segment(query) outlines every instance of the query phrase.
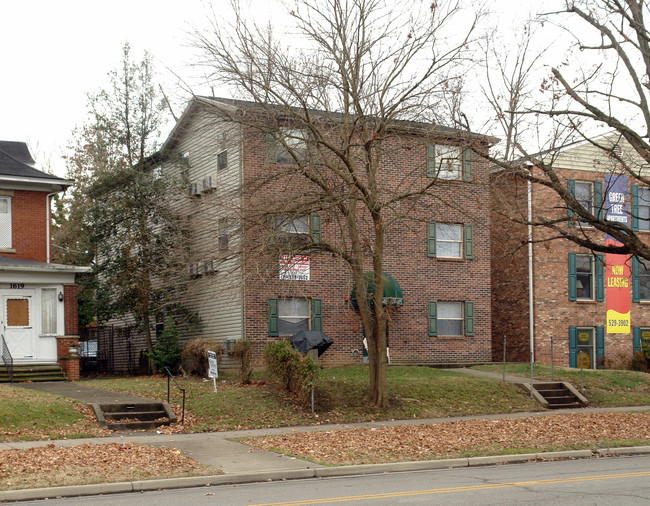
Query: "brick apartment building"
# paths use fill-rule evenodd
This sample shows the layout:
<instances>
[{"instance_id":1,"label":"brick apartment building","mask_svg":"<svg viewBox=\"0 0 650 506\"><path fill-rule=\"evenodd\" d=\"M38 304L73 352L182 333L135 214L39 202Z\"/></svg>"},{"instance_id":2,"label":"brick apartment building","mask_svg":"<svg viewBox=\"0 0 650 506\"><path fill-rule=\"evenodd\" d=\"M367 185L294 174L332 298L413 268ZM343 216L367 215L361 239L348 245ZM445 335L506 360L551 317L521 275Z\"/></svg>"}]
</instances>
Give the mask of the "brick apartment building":
<instances>
[{"instance_id":1,"label":"brick apartment building","mask_svg":"<svg viewBox=\"0 0 650 506\"><path fill-rule=\"evenodd\" d=\"M262 232L243 231L241 211L253 206L246 190L257 183L261 175L277 174L291 161L262 133L228 120L218 112L225 108L251 112L256 107L251 103L211 98L195 98L189 105L160 152L181 154L188 163L185 169L171 163L161 165L163 174L182 178L190 190L179 202L192 224L194 239L188 274L194 280L185 304L200 315L203 325L200 336L229 344L246 336L253 339L257 361L265 344L304 329L324 330L335 342L321 359L326 366L362 363L364 337L359 313L354 304L352 275L342 261L323 251L304 251L291 259L263 256L264 249L250 246L270 240ZM408 173L422 179L435 170L435 157L450 157L449 172L442 175L426 198L392 228L386 242L384 268L387 275L383 294L390 299L389 343L391 363L445 364L483 362L491 359L489 200L489 175L486 161L462 148L463 132L437 126L426 138L406 129L397 135L411 136L409 149L391 148L391 162L382 169L382 183L388 189ZM277 209L275 226L297 239L302 234L327 241L337 234L336 216L322 211L278 220ZM287 189L287 180L268 185L253 198L276 201ZM487 150L491 138L473 136L474 145ZM367 272L372 269L369 257L364 267Z\"/></svg>"},{"instance_id":2,"label":"brick apartment building","mask_svg":"<svg viewBox=\"0 0 650 506\"><path fill-rule=\"evenodd\" d=\"M0 281L2 349L4 361L8 360L8 350L15 364L60 363L72 379L78 379L78 360L67 361L71 355L77 356L75 347L78 342L78 326L75 273L85 272L88 268L55 264L51 263L51 200L53 196L65 190L72 182L37 170L26 144L22 142L0 141Z\"/></svg>"},{"instance_id":3,"label":"brick apartment building","mask_svg":"<svg viewBox=\"0 0 650 506\"><path fill-rule=\"evenodd\" d=\"M539 184L528 185L526 181L501 171L492 173L493 190L492 203L492 328L494 360L503 360L503 340L505 335L507 360L526 361L530 359L531 342L536 362L574 367L597 368L608 359L618 362L630 359L634 350L639 350L642 337L650 337L650 273L637 259L626 257L616 261L605 255L592 252L568 240L559 239L547 240L556 235L544 227L528 227L509 218L525 220L529 212L534 221L542 215L548 219L566 219L563 226L572 227L587 236L604 237L603 233L579 222L555 192ZM554 161L553 168L564 178L568 189L582 205L613 220L626 222L644 238L650 229L650 194L632 179L622 175L615 160L586 140L564 148ZM611 287L623 289L623 305L630 306L629 317L613 312L614 295ZM621 141L618 148L631 167L636 162L633 158L633 150ZM598 142L619 144L617 138L605 136ZM618 218L612 217L617 203L621 204ZM613 326L624 319L628 325L618 328Z\"/></svg>"}]
</instances>

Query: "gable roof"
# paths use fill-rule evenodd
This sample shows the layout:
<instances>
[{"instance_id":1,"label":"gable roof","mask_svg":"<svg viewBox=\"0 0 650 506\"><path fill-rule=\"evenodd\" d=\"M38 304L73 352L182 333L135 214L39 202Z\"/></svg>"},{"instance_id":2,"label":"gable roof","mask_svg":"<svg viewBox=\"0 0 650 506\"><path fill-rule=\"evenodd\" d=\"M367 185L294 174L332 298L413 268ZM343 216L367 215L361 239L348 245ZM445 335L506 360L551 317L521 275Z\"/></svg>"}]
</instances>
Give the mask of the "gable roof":
<instances>
[{"instance_id":1,"label":"gable roof","mask_svg":"<svg viewBox=\"0 0 650 506\"><path fill-rule=\"evenodd\" d=\"M61 178L51 174L46 173L35 168L35 162L30 153L26 143L14 141L0 141L0 181L27 182L42 183L53 185L53 189L62 190L71 185L72 181Z\"/></svg>"},{"instance_id":2,"label":"gable roof","mask_svg":"<svg viewBox=\"0 0 650 506\"><path fill-rule=\"evenodd\" d=\"M185 129L188 122L198 111L201 106L209 106L226 111L230 114L243 114L247 112L273 115L276 109L279 116L283 116L287 110L285 106L275 106L271 104L264 105L256 102L225 98L201 96L194 96L189 103L164 143L160 151L164 152L174 148L180 134ZM498 138L436 124L405 120L394 120L393 128L403 130L409 130L417 133L426 132L434 137L454 139L465 138L477 139L490 145L496 144L499 140ZM331 121L343 117L342 113L311 109L308 112L314 117L319 117Z\"/></svg>"}]
</instances>

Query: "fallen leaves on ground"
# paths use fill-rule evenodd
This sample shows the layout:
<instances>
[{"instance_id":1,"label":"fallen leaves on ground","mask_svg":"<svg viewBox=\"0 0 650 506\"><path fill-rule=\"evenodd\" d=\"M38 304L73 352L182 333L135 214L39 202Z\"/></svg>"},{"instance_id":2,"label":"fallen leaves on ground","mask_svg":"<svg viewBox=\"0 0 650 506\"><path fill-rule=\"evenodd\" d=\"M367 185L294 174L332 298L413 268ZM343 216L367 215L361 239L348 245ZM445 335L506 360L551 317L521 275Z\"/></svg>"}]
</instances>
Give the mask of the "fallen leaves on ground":
<instances>
[{"instance_id":1,"label":"fallen leaves on ground","mask_svg":"<svg viewBox=\"0 0 650 506\"><path fill-rule=\"evenodd\" d=\"M588 447L602 441L632 439L637 440L650 439L650 413L581 413L538 417L464 420L444 423L316 432L297 433L246 440L247 444L260 449L280 451L317 462L334 465L342 465L425 460L467 454L480 450L496 449L529 450L537 448L561 448Z\"/></svg>"},{"instance_id":2,"label":"fallen leaves on ground","mask_svg":"<svg viewBox=\"0 0 650 506\"><path fill-rule=\"evenodd\" d=\"M83 444L71 447L57 447L53 444L26 449L0 450L0 490L96 483L115 482L174 477L221 474L223 472L202 465L183 455L176 448L152 447L125 442L104 444Z\"/></svg>"}]
</instances>

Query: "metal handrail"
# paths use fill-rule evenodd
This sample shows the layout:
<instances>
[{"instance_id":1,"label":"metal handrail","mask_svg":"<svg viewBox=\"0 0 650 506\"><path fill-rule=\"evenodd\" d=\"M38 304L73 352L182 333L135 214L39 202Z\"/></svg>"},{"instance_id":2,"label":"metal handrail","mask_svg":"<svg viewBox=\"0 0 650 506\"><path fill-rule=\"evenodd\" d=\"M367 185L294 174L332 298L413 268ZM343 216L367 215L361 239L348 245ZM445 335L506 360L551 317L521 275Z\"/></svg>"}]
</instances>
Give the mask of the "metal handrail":
<instances>
[{"instance_id":1,"label":"metal handrail","mask_svg":"<svg viewBox=\"0 0 650 506\"><path fill-rule=\"evenodd\" d=\"M4 334L0 334L2 341L2 358L4 363L7 368L9 373L10 380L13 384L13 358L6 343L5 339Z\"/></svg>"},{"instance_id":2,"label":"metal handrail","mask_svg":"<svg viewBox=\"0 0 650 506\"><path fill-rule=\"evenodd\" d=\"M167 376L167 402L170 403L170 380L173 380L176 386L182 393L183 398L182 403L182 413L181 424L185 423L184 422L184 416L185 404L186 392L184 388L180 387L169 368L166 365L164 368L166 372Z\"/></svg>"}]
</instances>

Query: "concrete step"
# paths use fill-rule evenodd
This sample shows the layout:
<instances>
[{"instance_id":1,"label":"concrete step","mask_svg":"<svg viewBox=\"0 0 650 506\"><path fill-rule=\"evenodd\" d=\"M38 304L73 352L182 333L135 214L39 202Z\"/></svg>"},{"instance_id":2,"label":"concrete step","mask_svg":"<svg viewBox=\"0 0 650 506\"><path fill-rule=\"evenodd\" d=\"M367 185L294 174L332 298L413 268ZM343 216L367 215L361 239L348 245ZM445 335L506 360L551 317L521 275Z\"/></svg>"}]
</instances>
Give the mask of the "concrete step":
<instances>
[{"instance_id":1,"label":"concrete step","mask_svg":"<svg viewBox=\"0 0 650 506\"><path fill-rule=\"evenodd\" d=\"M549 409L564 409L582 407L586 405L582 397L569 384L562 382L546 382L542 383L534 383L533 387L538 394L544 399Z\"/></svg>"},{"instance_id":2,"label":"concrete step","mask_svg":"<svg viewBox=\"0 0 650 506\"><path fill-rule=\"evenodd\" d=\"M152 430L158 427L171 424L177 421L176 417L168 403L164 402L144 402L140 403L135 403L91 404L100 426L113 430L121 431L134 430Z\"/></svg>"},{"instance_id":3,"label":"concrete step","mask_svg":"<svg viewBox=\"0 0 650 506\"><path fill-rule=\"evenodd\" d=\"M13 382L42 381L66 381L65 373L58 364L46 363L48 364L14 364L13 369ZM0 382L10 382L9 369L4 365L0 365Z\"/></svg>"}]
</instances>

